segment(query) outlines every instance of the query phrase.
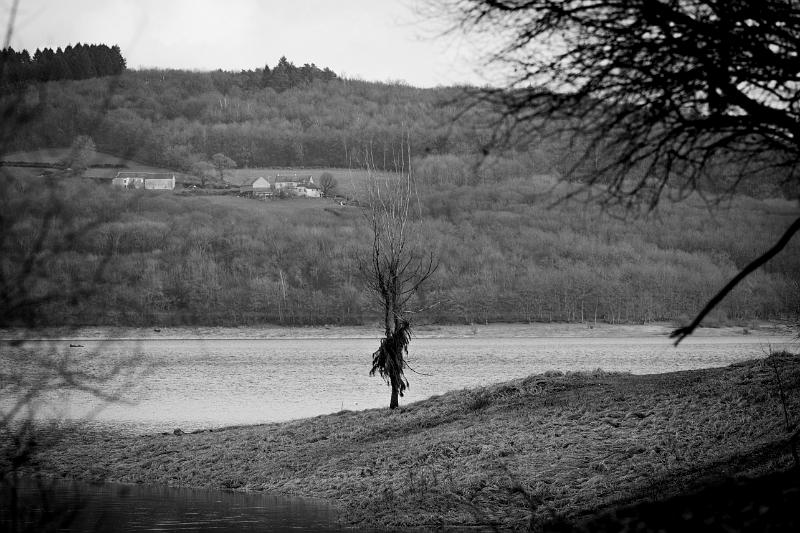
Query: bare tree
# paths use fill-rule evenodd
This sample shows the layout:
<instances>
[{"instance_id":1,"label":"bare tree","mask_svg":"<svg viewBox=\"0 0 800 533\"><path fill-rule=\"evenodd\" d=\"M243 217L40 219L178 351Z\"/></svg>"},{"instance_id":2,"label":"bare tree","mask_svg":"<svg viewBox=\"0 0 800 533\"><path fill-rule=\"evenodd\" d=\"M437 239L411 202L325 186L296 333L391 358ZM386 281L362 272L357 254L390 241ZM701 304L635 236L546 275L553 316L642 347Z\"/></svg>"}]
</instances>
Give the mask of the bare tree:
<instances>
[{"instance_id":1,"label":"bare tree","mask_svg":"<svg viewBox=\"0 0 800 533\"><path fill-rule=\"evenodd\" d=\"M218 174L219 182L224 184L225 171L229 169L236 168L236 162L227 156L221 153L217 153L212 156L212 163L213 167L217 170Z\"/></svg>"},{"instance_id":2,"label":"bare tree","mask_svg":"<svg viewBox=\"0 0 800 533\"><path fill-rule=\"evenodd\" d=\"M80 176L89 166L96 153L96 147L94 142L91 137L84 135L78 135L72 143L69 153L65 159L61 162L61 166L70 171L76 176Z\"/></svg>"},{"instance_id":3,"label":"bare tree","mask_svg":"<svg viewBox=\"0 0 800 533\"><path fill-rule=\"evenodd\" d=\"M207 161L198 161L192 164L191 171L200 181L201 188L205 188L207 182L211 179L215 179L215 173L216 171L215 166Z\"/></svg>"},{"instance_id":4,"label":"bare tree","mask_svg":"<svg viewBox=\"0 0 800 533\"><path fill-rule=\"evenodd\" d=\"M568 168L571 176L591 185L602 201L654 208L667 192L681 199L686 193L707 190L731 194L748 181L780 176L782 186L797 191L800 142L800 4L793 0L540 0L442 0L446 13L457 21L457 29L485 35L488 43L497 44L488 60L509 74L504 88L481 90L475 102L497 110L490 145L518 146L547 137L570 142L574 158ZM758 258L717 295L689 326L675 330L676 343L691 333L710 309L745 276L777 253L800 228L799 218L772 248Z\"/></svg>"},{"instance_id":5,"label":"bare tree","mask_svg":"<svg viewBox=\"0 0 800 533\"><path fill-rule=\"evenodd\" d=\"M381 180L371 172L367 187L364 214L371 232L372 241L368 259L364 258L358 263L367 287L375 296L381 308L384 325L384 335L379 348L374 354L370 376L378 372L391 388L390 409L398 407L400 398L409 385L404 372L408 366L405 358L411 336L411 310L409 305L420 287L438 268L433 252L425 252L420 243L413 235L416 194L410 167L410 145L404 143L405 148L398 158L398 174ZM367 167L372 169L370 154L366 154Z\"/></svg>"},{"instance_id":6,"label":"bare tree","mask_svg":"<svg viewBox=\"0 0 800 533\"><path fill-rule=\"evenodd\" d=\"M319 186L323 195L325 196L329 196L335 193L338 183L335 177L329 172L324 172L320 175L319 182Z\"/></svg>"}]
</instances>

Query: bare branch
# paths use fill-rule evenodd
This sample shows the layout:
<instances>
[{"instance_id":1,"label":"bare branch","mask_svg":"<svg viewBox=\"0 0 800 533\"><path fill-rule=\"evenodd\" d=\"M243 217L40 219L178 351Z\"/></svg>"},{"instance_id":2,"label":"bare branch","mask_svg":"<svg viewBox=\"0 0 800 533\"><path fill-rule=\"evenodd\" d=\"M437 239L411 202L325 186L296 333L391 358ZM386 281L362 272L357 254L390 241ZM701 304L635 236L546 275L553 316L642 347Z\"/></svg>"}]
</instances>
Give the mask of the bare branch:
<instances>
[{"instance_id":1,"label":"bare branch","mask_svg":"<svg viewBox=\"0 0 800 533\"><path fill-rule=\"evenodd\" d=\"M674 345L677 345L697 328L708 313L716 307L728 293L740 283L746 277L769 261L783 249L800 229L800 218L797 218L789 227L773 247L772 247L745 267L709 301L703 309L688 326L677 329L670 334L670 338L676 338Z\"/></svg>"}]
</instances>

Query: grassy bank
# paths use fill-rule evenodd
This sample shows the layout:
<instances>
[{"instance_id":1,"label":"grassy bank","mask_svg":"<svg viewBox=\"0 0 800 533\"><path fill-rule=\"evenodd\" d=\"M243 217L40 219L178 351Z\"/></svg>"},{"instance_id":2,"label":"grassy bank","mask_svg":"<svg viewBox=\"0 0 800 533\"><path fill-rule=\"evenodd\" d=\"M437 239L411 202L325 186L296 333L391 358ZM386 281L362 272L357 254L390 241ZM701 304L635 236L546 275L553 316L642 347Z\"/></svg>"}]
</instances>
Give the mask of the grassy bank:
<instances>
[{"instance_id":1,"label":"grassy bank","mask_svg":"<svg viewBox=\"0 0 800 533\"><path fill-rule=\"evenodd\" d=\"M776 380L776 367L783 382L790 420L800 413L800 363L796 357L786 355L724 368L643 376L599 372L538 375L486 388L453 392L398 409L347 412L278 424L222 429L193 434L126 437L73 433L37 460L44 471L60 476L127 482L267 491L326 498L339 506L343 524L388 527L475 525L519 528L559 517L580 522L604 509L650 497L666 497L706 483L710 477L743 473L762 473L785 469L790 462L784 413Z\"/></svg>"}]
</instances>

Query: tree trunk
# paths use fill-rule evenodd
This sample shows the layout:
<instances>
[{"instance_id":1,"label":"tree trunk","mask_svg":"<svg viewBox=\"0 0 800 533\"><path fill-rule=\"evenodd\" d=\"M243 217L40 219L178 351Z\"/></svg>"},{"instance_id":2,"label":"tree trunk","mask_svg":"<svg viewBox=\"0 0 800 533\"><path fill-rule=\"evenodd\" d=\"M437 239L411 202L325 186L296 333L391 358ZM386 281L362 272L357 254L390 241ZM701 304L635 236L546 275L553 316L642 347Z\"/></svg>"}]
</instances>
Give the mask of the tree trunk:
<instances>
[{"instance_id":1,"label":"tree trunk","mask_svg":"<svg viewBox=\"0 0 800 533\"><path fill-rule=\"evenodd\" d=\"M398 407L399 405L398 388L394 385L392 385L392 388L390 404L389 408L394 409Z\"/></svg>"}]
</instances>

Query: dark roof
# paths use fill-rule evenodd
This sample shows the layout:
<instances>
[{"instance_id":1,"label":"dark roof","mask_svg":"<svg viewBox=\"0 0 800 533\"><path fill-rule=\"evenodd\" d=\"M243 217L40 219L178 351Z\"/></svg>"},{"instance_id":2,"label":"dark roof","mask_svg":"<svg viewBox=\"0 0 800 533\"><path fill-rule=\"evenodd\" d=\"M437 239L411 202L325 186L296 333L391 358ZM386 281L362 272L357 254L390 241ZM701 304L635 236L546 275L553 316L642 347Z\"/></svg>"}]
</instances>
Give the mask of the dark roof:
<instances>
[{"instance_id":1,"label":"dark roof","mask_svg":"<svg viewBox=\"0 0 800 533\"><path fill-rule=\"evenodd\" d=\"M291 182L304 183L309 181L313 177L309 175L303 176L283 176L277 175L275 181L278 182Z\"/></svg>"},{"instance_id":2,"label":"dark roof","mask_svg":"<svg viewBox=\"0 0 800 533\"><path fill-rule=\"evenodd\" d=\"M144 172L126 171L122 171L117 173L116 177L121 178L156 179L170 179L170 180L174 177L174 173L156 173Z\"/></svg>"}]
</instances>

